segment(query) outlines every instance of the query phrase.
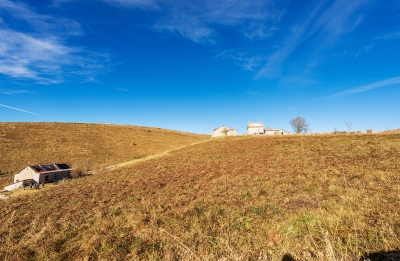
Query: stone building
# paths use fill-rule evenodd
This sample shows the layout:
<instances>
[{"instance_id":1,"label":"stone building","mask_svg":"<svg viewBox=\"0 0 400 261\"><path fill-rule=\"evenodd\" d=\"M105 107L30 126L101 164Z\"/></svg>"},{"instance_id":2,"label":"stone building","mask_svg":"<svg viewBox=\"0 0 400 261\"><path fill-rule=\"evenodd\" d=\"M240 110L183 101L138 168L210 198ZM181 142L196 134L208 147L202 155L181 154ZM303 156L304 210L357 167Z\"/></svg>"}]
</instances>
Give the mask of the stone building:
<instances>
[{"instance_id":1,"label":"stone building","mask_svg":"<svg viewBox=\"0 0 400 261\"><path fill-rule=\"evenodd\" d=\"M237 131L236 129L232 129L228 127L224 126L222 126L217 128L212 131L212 138L226 136L237 136Z\"/></svg>"},{"instance_id":2,"label":"stone building","mask_svg":"<svg viewBox=\"0 0 400 261\"><path fill-rule=\"evenodd\" d=\"M290 132L280 129L272 128L266 127L268 128L264 128L264 134L267 135L285 135L290 134Z\"/></svg>"},{"instance_id":3,"label":"stone building","mask_svg":"<svg viewBox=\"0 0 400 261\"><path fill-rule=\"evenodd\" d=\"M67 163L62 163L60 164L56 163L49 165L43 165L27 166L17 174L15 174L14 179L14 183L21 182L21 181L31 179L38 183L47 182L51 182L70 177L70 174L73 168Z\"/></svg>"}]
</instances>

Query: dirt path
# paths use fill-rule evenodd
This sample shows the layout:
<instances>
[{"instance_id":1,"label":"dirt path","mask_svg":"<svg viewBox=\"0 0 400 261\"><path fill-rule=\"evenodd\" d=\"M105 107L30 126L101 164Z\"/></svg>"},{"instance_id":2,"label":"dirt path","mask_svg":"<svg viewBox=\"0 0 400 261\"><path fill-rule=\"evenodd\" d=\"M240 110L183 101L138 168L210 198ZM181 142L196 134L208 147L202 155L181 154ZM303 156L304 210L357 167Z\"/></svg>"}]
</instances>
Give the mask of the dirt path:
<instances>
[{"instance_id":1,"label":"dirt path","mask_svg":"<svg viewBox=\"0 0 400 261\"><path fill-rule=\"evenodd\" d=\"M172 152L175 151L179 150L183 148L195 145L202 143L211 141L213 139L209 139L202 141L172 149L161 153L152 155L142 158L129 161L120 163L113 165L105 167L104 170L107 170L120 168L128 166L132 166L142 162L161 157L167 155ZM57 187L58 186L54 186L50 183L45 185L45 188L40 187L40 189L39 190L29 189L29 187L24 190L22 189L23 188L14 190L14 191L2 193L3 194L8 197L12 198L16 197L33 193L37 193L45 189L53 189ZM90 174L96 174L95 171L91 171Z\"/></svg>"},{"instance_id":2,"label":"dirt path","mask_svg":"<svg viewBox=\"0 0 400 261\"><path fill-rule=\"evenodd\" d=\"M120 168L128 166L132 166L137 164L143 162L153 159L162 157L163 156L167 155L172 152L175 151L191 146L207 142L211 141L213 139L208 139L206 140L194 143L176 148L157 154L152 155L142 158L120 163L114 165L108 166L104 168L105 170L114 169Z\"/></svg>"}]
</instances>

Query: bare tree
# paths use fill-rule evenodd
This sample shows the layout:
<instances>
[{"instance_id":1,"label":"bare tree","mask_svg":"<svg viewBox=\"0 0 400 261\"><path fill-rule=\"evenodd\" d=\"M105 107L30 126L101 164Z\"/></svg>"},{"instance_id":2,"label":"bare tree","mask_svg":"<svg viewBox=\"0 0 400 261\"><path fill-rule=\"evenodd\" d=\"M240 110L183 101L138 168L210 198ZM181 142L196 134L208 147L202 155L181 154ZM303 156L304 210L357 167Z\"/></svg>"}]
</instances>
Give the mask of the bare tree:
<instances>
[{"instance_id":1,"label":"bare tree","mask_svg":"<svg viewBox=\"0 0 400 261\"><path fill-rule=\"evenodd\" d=\"M346 120L345 124L348 130L349 133L351 131L352 123L351 122L347 122Z\"/></svg>"},{"instance_id":2,"label":"bare tree","mask_svg":"<svg viewBox=\"0 0 400 261\"><path fill-rule=\"evenodd\" d=\"M227 135L227 134L229 131L230 130L226 127L224 127L222 131L223 132L226 137Z\"/></svg>"},{"instance_id":3,"label":"bare tree","mask_svg":"<svg viewBox=\"0 0 400 261\"><path fill-rule=\"evenodd\" d=\"M293 129L296 133L306 133L309 129L309 125L306 120L306 119L301 117L297 117L295 118L294 118L289 122Z\"/></svg>"}]
</instances>

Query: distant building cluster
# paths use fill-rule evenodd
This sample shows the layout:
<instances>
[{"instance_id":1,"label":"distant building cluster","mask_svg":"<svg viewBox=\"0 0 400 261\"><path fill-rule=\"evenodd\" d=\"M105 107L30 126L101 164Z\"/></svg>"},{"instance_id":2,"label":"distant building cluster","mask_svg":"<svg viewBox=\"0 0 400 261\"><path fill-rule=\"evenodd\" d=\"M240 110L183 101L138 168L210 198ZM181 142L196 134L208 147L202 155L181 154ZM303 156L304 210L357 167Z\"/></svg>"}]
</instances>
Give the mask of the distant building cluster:
<instances>
[{"instance_id":1,"label":"distant building cluster","mask_svg":"<svg viewBox=\"0 0 400 261\"><path fill-rule=\"evenodd\" d=\"M291 133L282 129L276 128L264 127L264 124L261 122L248 122L247 127L247 132L243 135L287 135ZM301 135L310 135L333 134L359 134L388 133L386 134L393 133L400 133L400 128L394 128L393 130L389 130L373 132L372 128L365 131L365 132L358 130L350 132L344 131L339 131L320 133L307 132ZM211 134L213 138L217 137L232 136L237 136L237 130L233 128L230 128L226 126L222 126L213 130Z\"/></svg>"},{"instance_id":2,"label":"distant building cluster","mask_svg":"<svg viewBox=\"0 0 400 261\"><path fill-rule=\"evenodd\" d=\"M261 122L248 122L247 127L247 133L244 135L286 135L291 133L289 132L281 129L275 128L268 128L270 127L265 128L263 123ZM211 134L213 138L217 137L230 136L237 136L237 130L225 126L221 126L213 130Z\"/></svg>"},{"instance_id":3,"label":"distant building cluster","mask_svg":"<svg viewBox=\"0 0 400 261\"><path fill-rule=\"evenodd\" d=\"M377 131L375 133L372 129L368 129L364 132L359 130L351 132L343 131L335 131L330 134L355 134L353 133L360 134L374 134L372 133L379 134L386 134L399 133L400 135L400 128L395 128L393 130L389 130ZM329 134L328 132L327 134Z\"/></svg>"},{"instance_id":4,"label":"distant building cluster","mask_svg":"<svg viewBox=\"0 0 400 261\"><path fill-rule=\"evenodd\" d=\"M281 129L275 128L268 128L270 127L264 128L264 124L261 122L248 122L247 129L247 135L286 135L291 133L289 132Z\"/></svg>"},{"instance_id":5,"label":"distant building cluster","mask_svg":"<svg viewBox=\"0 0 400 261\"><path fill-rule=\"evenodd\" d=\"M400 133L400 128L395 128L392 130L387 130L375 132L378 134L381 133L389 134L394 133Z\"/></svg>"}]
</instances>

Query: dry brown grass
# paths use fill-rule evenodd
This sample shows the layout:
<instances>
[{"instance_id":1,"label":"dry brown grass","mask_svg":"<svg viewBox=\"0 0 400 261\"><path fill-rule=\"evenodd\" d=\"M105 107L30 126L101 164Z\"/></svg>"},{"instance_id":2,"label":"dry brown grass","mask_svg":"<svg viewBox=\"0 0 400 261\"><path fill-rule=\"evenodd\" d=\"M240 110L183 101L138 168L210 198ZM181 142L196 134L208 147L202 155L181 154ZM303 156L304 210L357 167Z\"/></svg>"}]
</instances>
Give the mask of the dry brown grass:
<instances>
[{"instance_id":1,"label":"dry brown grass","mask_svg":"<svg viewBox=\"0 0 400 261\"><path fill-rule=\"evenodd\" d=\"M101 124L42 123L0 123L0 169L3 173L7 170L14 173L18 172L27 165L32 165L59 162L68 162L84 171L144 157L204 140L209 139L209 135L201 135L156 128ZM0 186L9 184L11 180L0 180Z\"/></svg>"},{"instance_id":2,"label":"dry brown grass","mask_svg":"<svg viewBox=\"0 0 400 261\"><path fill-rule=\"evenodd\" d=\"M11 260L97 260L281 260L284 254L289 253L299 260L357 260L366 253L400 249L400 134L385 135L362 135L223 138L188 147L128 168L118 169L45 189L40 192L0 202L2 209L0 235L0 258Z\"/></svg>"}]
</instances>

